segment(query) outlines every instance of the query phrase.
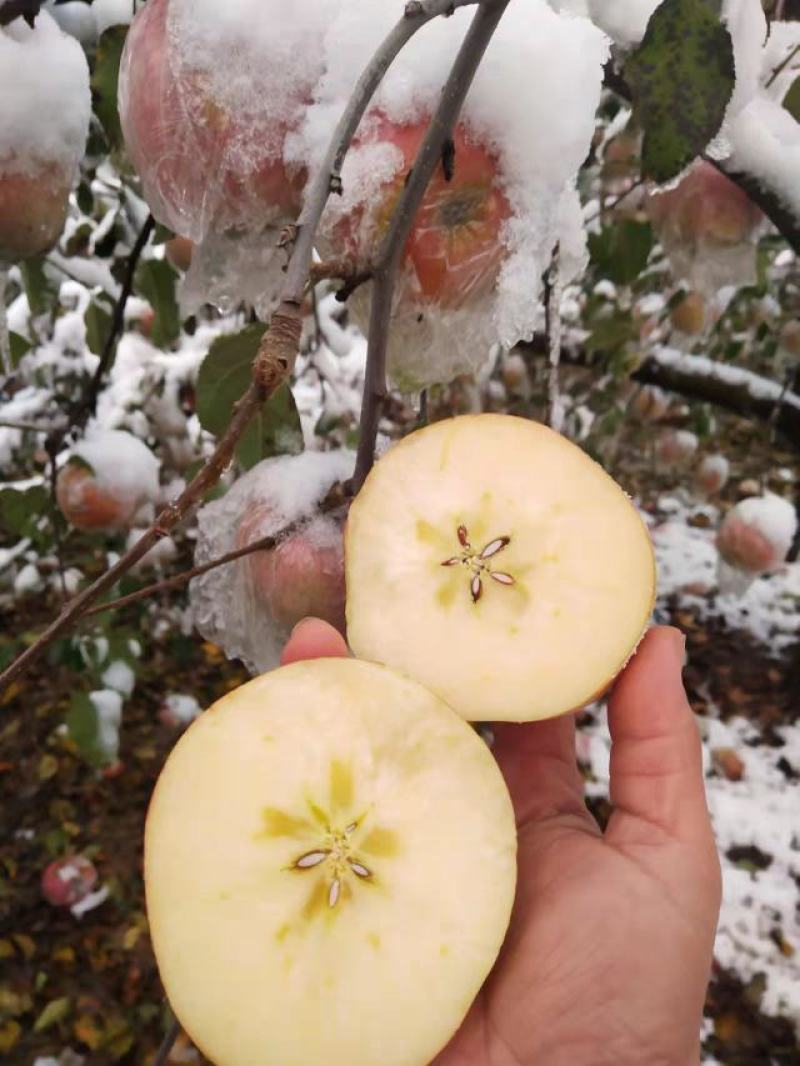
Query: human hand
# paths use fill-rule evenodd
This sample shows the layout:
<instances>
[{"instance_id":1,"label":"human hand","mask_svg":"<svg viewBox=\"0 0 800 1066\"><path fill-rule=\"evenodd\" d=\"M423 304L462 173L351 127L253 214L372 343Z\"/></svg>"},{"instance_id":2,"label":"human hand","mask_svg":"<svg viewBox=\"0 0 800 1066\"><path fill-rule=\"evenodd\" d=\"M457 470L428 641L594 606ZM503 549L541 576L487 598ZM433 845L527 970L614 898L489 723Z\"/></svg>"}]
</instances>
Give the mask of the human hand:
<instances>
[{"instance_id":1,"label":"human hand","mask_svg":"<svg viewBox=\"0 0 800 1066\"><path fill-rule=\"evenodd\" d=\"M699 1030L721 893L719 862L706 806L699 734L681 682L685 642L677 629L653 628L614 687L609 704L612 816L603 834L585 806L583 783L575 758L575 726L573 716L520 725L497 725L494 750L514 802L519 836L517 896L508 935L495 967L457 1034L436 1059L434 1066L684 1066L699 1062ZM283 662L348 654L341 636L324 623L309 619L298 626L284 652Z\"/></svg>"}]
</instances>

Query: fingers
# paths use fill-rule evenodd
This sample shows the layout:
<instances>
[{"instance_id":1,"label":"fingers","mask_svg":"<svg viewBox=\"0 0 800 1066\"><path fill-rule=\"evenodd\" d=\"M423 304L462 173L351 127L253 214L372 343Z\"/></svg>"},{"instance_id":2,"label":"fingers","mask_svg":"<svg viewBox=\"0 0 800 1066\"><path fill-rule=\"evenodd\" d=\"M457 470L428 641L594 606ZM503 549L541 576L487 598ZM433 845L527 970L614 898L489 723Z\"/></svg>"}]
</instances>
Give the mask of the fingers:
<instances>
[{"instance_id":1,"label":"fingers","mask_svg":"<svg viewBox=\"0 0 800 1066\"><path fill-rule=\"evenodd\" d=\"M335 628L326 622L315 618L307 618L300 621L295 627L283 651L281 658L281 666L304 660L334 657L347 657L349 653L345 640Z\"/></svg>"},{"instance_id":2,"label":"fingers","mask_svg":"<svg viewBox=\"0 0 800 1066\"><path fill-rule=\"evenodd\" d=\"M659 627L650 631L633 659L615 685L609 704L609 724L612 740L611 763L611 800L615 810L609 825L608 839L616 843L643 839L656 828L669 835L688 839L706 835L709 831L699 733L681 681L686 647L684 638L676 628Z\"/></svg>"},{"instance_id":3,"label":"fingers","mask_svg":"<svg viewBox=\"0 0 800 1066\"><path fill-rule=\"evenodd\" d=\"M573 714L559 718L523 724L499 723L494 727L495 739L493 751L508 786L519 826L531 821L538 821L556 814L578 814L591 823L591 818L586 810L583 797L583 783L577 765L575 751L575 723Z\"/></svg>"}]
</instances>

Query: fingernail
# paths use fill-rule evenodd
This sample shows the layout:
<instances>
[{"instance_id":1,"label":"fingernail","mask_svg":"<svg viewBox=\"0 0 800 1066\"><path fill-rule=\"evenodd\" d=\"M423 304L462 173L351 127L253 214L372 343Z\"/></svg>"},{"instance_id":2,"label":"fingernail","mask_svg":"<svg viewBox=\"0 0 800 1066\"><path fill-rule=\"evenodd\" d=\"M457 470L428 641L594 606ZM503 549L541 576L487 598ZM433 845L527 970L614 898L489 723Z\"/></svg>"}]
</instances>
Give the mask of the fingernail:
<instances>
[{"instance_id":1,"label":"fingernail","mask_svg":"<svg viewBox=\"0 0 800 1066\"><path fill-rule=\"evenodd\" d=\"M306 616L295 624L292 630L290 639L300 634L305 627L311 623L316 623L317 619L312 616Z\"/></svg>"}]
</instances>

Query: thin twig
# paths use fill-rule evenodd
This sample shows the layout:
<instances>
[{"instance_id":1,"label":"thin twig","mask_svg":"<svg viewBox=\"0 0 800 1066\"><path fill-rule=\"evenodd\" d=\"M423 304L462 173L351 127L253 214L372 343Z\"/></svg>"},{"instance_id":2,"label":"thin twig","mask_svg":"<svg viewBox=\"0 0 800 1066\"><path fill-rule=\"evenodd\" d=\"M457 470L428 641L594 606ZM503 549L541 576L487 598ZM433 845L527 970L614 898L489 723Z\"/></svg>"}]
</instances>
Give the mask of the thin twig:
<instances>
[{"instance_id":1,"label":"thin twig","mask_svg":"<svg viewBox=\"0 0 800 1066\"><path fill-rule=\"evenodd\" d=\"M127 595L108 602L96 605L85 612L83 617L87 618L112 610L120 609L183 586L194 579L222 566L231 563L256 552L272 550L287 538L308 524L310 518L304 517L287 525L273 534L261 538L244 547L233 550L221 556L173 576L152 584ZM343 505L345 498L343 486L336 484L319 506L317 514L327 514Z\"/></svg>"},{"instance_id":2,"label":"thin twig","mask_svg":"<svg viewBox=\"0 0 800 1066\"><path fill-rule=\"evenodd\" d=\"M253 365L253 382L235 408L233 416L213 454L180 496L160 513L155 522L129 550L110 569L70 602L29 648L0 675L0 691L26 670L51 643L69 631L86 610L138 562L162 538L180 523L218 481L225 468L232 462L237 444L252 419L272 393L289 377L298 354L302 329L302 305L312 261L316 232L332 189L332 177L336 160L343 157L374 93L389 66L407 41L432 18L450 13L458 6L465 6L475 0L427 0L408 5L402 18L377 51L362 75L332 138L324 160L308 191L300 218L283 243L292 247L279 306L272 316Z\"/></svg>"},{"instance_id":3,"label":"thin twig","mask_svg":"<svg viewBox=\"0 0 800 1066\"><path fill-rule=\"evenodd\" d=\"M58 505L57 492L58 464L57 466L58 448L54 446L55 442L51 434L45 445L49 460L49 481L50 503L58 573L62 599L66 599L67 592L63 554L63 537L62 514Z\"/></svg>"},{"instance_id":4,"label":"thin twig","mask_svg":"<svg viewBox=\"0 0 800 1066\"><path fill-rule=\"evenodd\" d=\"M783 60L775 67L765 85L765 88L769 88L792 61L797 56L800 51L800 43L793 48Z\"/></svg>"},{"instance_id":5,"label":"thin twig","mask_svg":"<svg viewBox=\"0 0 800 1066\"><path fill-rule=\"evenodd\" d=\"M152 1066L164 1066L168 1063L171 1052L182 1028L177 1019L173 1016L172 1020L160 1046L152 1062Z\"/></svg>"},{"instance_id":6,"label":"thin twig","mask_svg":"<svg viewBox=\"0 0 800 1066\"><path fill-rule=\"evenodd\" d=\"M639 177L632 185L609 202L603 204L602 208L585 220L583 225L587 226L616 209L630 194L644 185L645 179Z\"/></svg>"},{"instance_id":7,"label":"thin twig","mask_svg":"<svg viewBox=\"0 0 800 1066\"><path fill-rule=\"evenodd\" d=\"M124 329L126 307L133 290L135 275L142 254L155 227L155 219L149 214L138 235L127 261L122 287L115 305L109 330L97 366L84 396L79 403L70 420L72 430L81 429L94 413L105 375L111 363L119 340Z\"/></svg>"},{"instance_id":8,"label":"thin twig","mask_svg":"<svg viewBox=\"0 0 800 1066\"><path fill-rule=\"evenodd\" d=\"M351 486L353 493L359 490L373 464L379 423L386 394L386 361L395 282L416 213L435 170L441 161L444 147L450 138L460 111L491 39L510 0L483 0L473 18L443 90L440 102L429 126L394 213L373 274L367 360L356 467Z\"/></svg>"}]
</instances>

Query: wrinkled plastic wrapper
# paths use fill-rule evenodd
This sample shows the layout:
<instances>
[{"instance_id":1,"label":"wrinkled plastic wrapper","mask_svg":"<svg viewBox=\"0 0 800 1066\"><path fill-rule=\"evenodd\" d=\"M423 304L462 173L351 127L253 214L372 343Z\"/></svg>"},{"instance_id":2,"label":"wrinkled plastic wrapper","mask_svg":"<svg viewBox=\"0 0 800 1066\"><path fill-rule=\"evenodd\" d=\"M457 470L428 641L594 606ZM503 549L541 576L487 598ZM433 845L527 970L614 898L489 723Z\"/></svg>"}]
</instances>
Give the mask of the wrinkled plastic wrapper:
<instances>
[{"instance_id":1,"label":"wrinkled plastic wrapper","mask_svg":"<svg viewBox=\"0 0 800 1066\"><path fill-rule=\"evenodd\" d=\"M256 552L197 577L190 583L190 602L195 625L204 638L222 647L228 657L241 659L254 675L278 666L281 651L295 623L307 615L321 615L342 630L344 625L344 588L342 522L338 516L318 514L318 507L334 483L348 478L353 472L354 454L345 450L325 453L307 452L301 455L264 460L237 481L224 496L199 510L195 565L200 565L264 537L277 534L288 525L308 518L298 533L286 538L273 551Z\"/></svg>"},{"instance_id":2,"label":"wrinkled plastic wrapper","mask_svg":"<svg viewBox=\"0 0 800 1066\"><path fill-rule=\"evenodd\" d=\"M463 125L455 130L452 156L437 168L412 225L395 289L389 342L388 369L394 384L403 392L413 392L431 384L448 382L461 373L475 372L485 363L498 332L494 319L497 283L508 252L505 242L505 227L512 211L502 188L502 170L496 157L483 145L471 140ZM375 116L360 147L365 153L386 146L393 154L393 166L381 171L377 160L387 164L385 155L375 155L377 178L358 189L355 197L332 206L324 221L321 244L325 255L343 256L360 269L375 261L390 230L392 218L426 130L426 124L397 126ZM361 286L348 302L355 322L364 332L368 330L372 285Z\"/></svg>"},{"instance_id":3,"label":"wrinkled plastic wrapper","mask_svg":"<svg viewBox=\"0 0 800 1066\"><path fill-rule=\"evenodd\" d=\"M273 307L283 258L276 246L282 226L297 216L304 177L301 170L283 165L283 146L288 127L286 114L259 106L257 82L249 108L238 110L221 94L211 54L199 57L197 48L187 49L184 42L191 13L184 1L150 0L131 24L120 66L119 107L127 151L142 181L145 197L158 221L197 244L184 289L182 310L187 313L208 300L230 308L246 298L260 309Z\"/></svg>"},{"instance_id":4,"label":"wrinkled plastic wrapper","mask_svg":"<svg viewBox=\"0 0 800 1066\"><path fill-rule=\"evenodd\" d=\"M756 243L763 215L743 191L709 163L701 160L693 166L675 188L652 194L647 201L648 214L669 258L675 278L687 280L693 289L710 298L727 285L739 287L756 282Z\"/></svg>"}]
</instances>

